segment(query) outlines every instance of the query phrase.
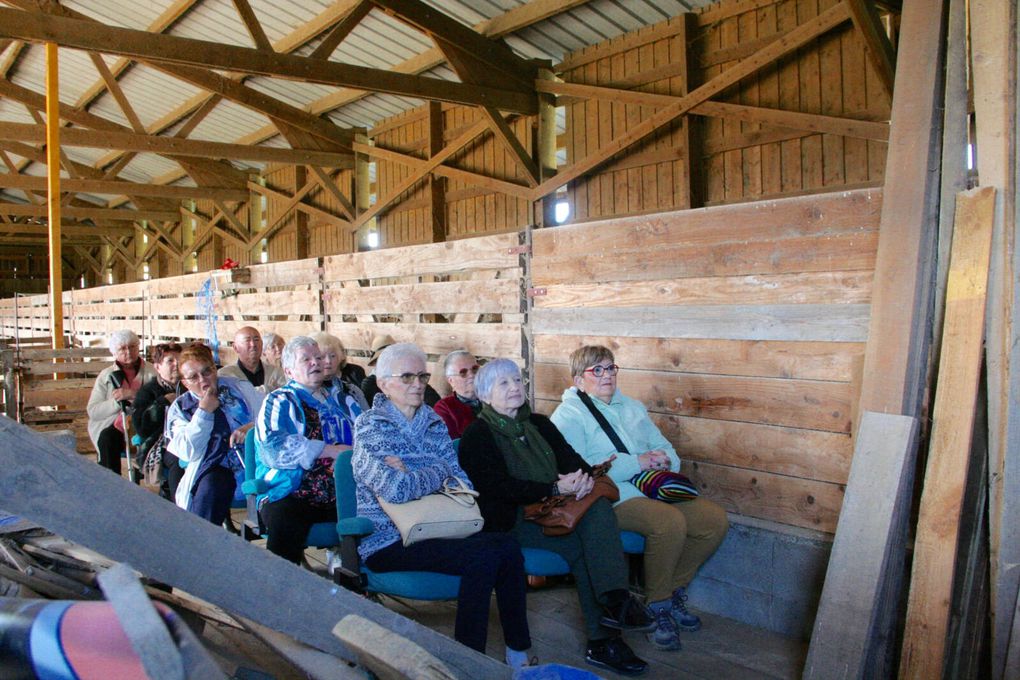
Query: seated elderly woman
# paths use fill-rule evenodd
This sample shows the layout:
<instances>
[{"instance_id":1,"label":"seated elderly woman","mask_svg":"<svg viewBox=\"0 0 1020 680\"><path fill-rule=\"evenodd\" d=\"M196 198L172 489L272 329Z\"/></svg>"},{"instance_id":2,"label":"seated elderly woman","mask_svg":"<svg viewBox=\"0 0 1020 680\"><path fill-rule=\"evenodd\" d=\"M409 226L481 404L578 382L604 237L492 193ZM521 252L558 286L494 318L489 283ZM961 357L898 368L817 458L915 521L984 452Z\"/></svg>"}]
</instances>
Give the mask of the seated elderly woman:
<instances>
[{"instance_id":1,"label":"seated elderly woman","mask_svg":"<svg viewBox=\"0 0 1020 680\"><path fill-rule=\"evenodd\" d=\"M282 352L286 342L282 336L273 332L267 332L262 335L263 341L262 361L265 364L276 366L280 365Z\"/></svg>"},{"instance_id":2,"label":"seated elderly woman","mask_svg":"<svg viewBox=\"0 0 1020 680\"><path fill-rule=\"evenodd\" d=\"M235 471L243 468L243 443L246 433L253 425L264 396L246 381L228 377L219 377L209 348L199 343L184 347L180 357L180 372L182 384L188 389L172 405L167 417L168 450L187 465L174 498L178 506L220 526L227 519L236 486Z\"/></svg>"},{"instance_id":3,"label":"seated elderly woman","mask_svg":"<svg viewBox=\"0 0 1020 680\"><path fill-rule=\"evenodd\" d=\"M339 379L327 386L319 344L313 338L298 336L286 344L282 356L282 366L290 381L266 396L256 423L256 438L259 453L255 477L266 481L268 489L256 499L260 514L268 532L267 547L269 551L300 565L303 558L305 540L312 525L319 522L337 522L337 513L333 463L339 452L351 449L355 418L366 409L359 390L356 395Z\"/></svg>"},{"instance_id":4,"label":"seated elderly woman","mask_svg":"<svg viewBox=\"0 0 1020 680\"><path fill-rule=\"evenodd\" d=\"M388 346L379 357L376 376L381 390L372 407L356 421L352 466L356 482L358 514L371 519L376 530L359 544L359 553L368 567L376 572L425 570L461 576L454 635L459 642L484 653L487 633L491 594L495 590L509 666L519 667L529 663L530 636L526 615L526 590L522 556L517 542L505 533L483 532L459 539L432 539L404 546L399 532L376 498L392 503L405 503L439 490L448 477L468 478L460 467L445 425L423 401L428 378L425 355L416 345L407 343Z\"/></svg>"},{"instance_id":5,"label":"seated elderly woman","mask_svg":"<svg viewBox=\"0 0 1020 680\"><path fill-rule=\"evenodd\" d=\"M126 423L125 419L138 390L156 375L152 367L141 358L139 352L140 340L132 330L120 330L111 334L107 342L115 364L102 370L98 375L87 404L88 424L88 433L98 452L98 463L119 475L121 471L121 456L126 453L125 435Z\"/></svg>"},{"instance_id":6,"label":"seated elderly woman","mask_svg":"<svg viewBox=\"0 0 1020 680\"><path fill-rule=\"evenodd\" d=\"M179 359L182 348L178 343L160 343L153 348L152 358L156 376L141 387L137 393L133 405L132 422L140 440L137 461L149 478L150 462L159 479L161 496L172 500L184 471L177 458L166 450L164 436L167 412L178 395L180 385ZM151 451L154 457L152 461L147 460Z\"/></svg>"},{"instance_id":7,"label":"seated elderly woman","mask_svg":"<svg viewBox=\"0 0 1020 680\"><path fill-rule=\"evenodd\" d=\"M475 384L475 377L480 367L474 355L466 350L455 350L447 355L444 361L444 374L454 393L442 398L433 408L446 424L451 438L460 438L468 425L474 421L481 409L481 401L476 397Z\"/></svg>"},{"instance_id":8,"label":"seated elderly woman","mask_svg":"<svg viewBox=\"0 0 1020 680\"><path fill-rule=\"evenodd\" d=\"M680 471L680 460L673 447L651 420L643 404L622 394L617 387L617 366L612 352L604 346L583 346L571 354L570 363L574 386L567 389L551 418L568 443L593 465L615 456L610 475L620 489L620 499L613 508L621 528L643 534L646 539L644 561L648 602L657 617L657 630L648 637L660 649L680 649L677 629L693 631L700 627L700 619L686 608L686 589L700 566L715 552L727 532L728 522L725 512L720 506L703 497L679 503L668 503L646 497L630 480L640 473L651 470ZM585 402L602 414L628 451L619 451Z\"/></svg>"},{"instance_id":9,"label":"seated elderly woman","mask_svg":"<svg viewBox=\"0 0 1020 680\"><path fill-rule=\"evenodd\" d=\"M340 339L333 335L325 332L320 332L310 336L317 342L322 355L322 367L324 375L324 384L329 385L336 379L341 380L351 387L360 398L364 401L364 395L359 387L365 376L365 370L355 364L348 363L345 349Z\"/></svg>"},{"instance_id":10,"label":"seated elderly woman","mask_svg":"<svg viewBox=\"0 0 1020 680\"><path fill-rule=\"evenodd\" d=\"M466 429L460 441L459 461L477 489L486 531L510 531L523 546L554 551L566 560L574 576L588 639L586 662L624 674L639 674L647 668L616 632L623 629L651 630L654 626L653 616L628 592L628 574L617 523L609 501L602 497L591 506L573 532L562 536L545 536L540 525L523 519L522 507L552 495L572 495L580 499L593 488L589 465L574 451L546 417L531 412L518 366L509 359L497 359L480 368L474 386L483 406L477 419Z\"/></svg>"}]
</instances>

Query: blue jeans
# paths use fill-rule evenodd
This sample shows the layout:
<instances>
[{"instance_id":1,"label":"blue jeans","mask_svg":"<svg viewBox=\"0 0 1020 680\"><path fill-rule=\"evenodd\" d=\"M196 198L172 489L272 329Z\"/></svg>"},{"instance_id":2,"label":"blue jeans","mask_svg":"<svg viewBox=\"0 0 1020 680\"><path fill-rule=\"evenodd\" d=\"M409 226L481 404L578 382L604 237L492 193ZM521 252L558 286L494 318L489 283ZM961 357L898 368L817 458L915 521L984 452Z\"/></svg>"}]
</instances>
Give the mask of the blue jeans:
<instances>
[{"instance_id":1,"label":"blue jeans","mask_svg":"<svg viewBox=\"0 0 1020 680\"><path fill-rule=\"evenodd\" d=\"M518 542L508 534L481 532L463 539L433 539L404 547L400 541L391 544L370 555L364 563L375 572L400 571L428 571L461 576L454 636L462 644L484 653L487 634L491 594L495 590L505 644L511 649L521 651L532 647L526 615L526 583L523 558Z\"/></svg>"},{"instance_id":2,"label":"blue jeans","mask_svg":"<svg viewBox=\"0 0 1020 680\"><path fill-rule=\"evenodd\" d=\"M216 525L222 525L229 514L236 483L233 472L226 467L214 466L204 473L193 487L190 511Z\"/></svg>"}]
</instances>

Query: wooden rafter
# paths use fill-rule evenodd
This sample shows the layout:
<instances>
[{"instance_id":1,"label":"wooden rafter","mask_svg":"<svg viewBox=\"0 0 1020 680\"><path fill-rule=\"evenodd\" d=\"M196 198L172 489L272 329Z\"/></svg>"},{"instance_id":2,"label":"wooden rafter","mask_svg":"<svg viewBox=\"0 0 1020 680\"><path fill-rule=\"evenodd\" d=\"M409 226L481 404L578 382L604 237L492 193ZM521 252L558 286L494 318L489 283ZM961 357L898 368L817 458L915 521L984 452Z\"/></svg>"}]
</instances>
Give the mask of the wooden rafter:
<instances>
[{"instance_id":1,"label":"wooden rafter","mask_svg":"<svg viewBox=\"0 0 1020 680\"><path fill-rule=\"evenodd\" d=\"M273 51L272 45L256 15L247 0L232 0L235 7L257 49L268 51Z\"/></svg>"},{"instance_id":2,"label":"wooden rafter","mask_svg":"<svg viewBox=\"0 0 1020 680\"><path fill-rule=\"evenodd\" d=\"M339 189L332 180L332 178L320 167L313 165L308 165L309 168L320 185L339 204L341 209L349 220L355 220L355 209L352 203Z\"/></svg>"},{"instance_id":3,"label":"wooden rafter","mask_svg":"<svg viewBox=\"0 0 1020 680\"><path fill-rule=\"evenodd\" d=\"M439 79L405 75L388 71L277 53L270 54L256 49L108 26L96 22L69 18L55 14L40 14L0 8L0 35L35 42L55 42L60 45L126 56L157 64L160 69L193 80L195 67L201 67L207 76L213 74L208 68L289 79L340 87L348 87L413 97L421 97L470 105L488 104L506 111L529 114L535 112L536 107L532 93L482 86L471 86Z\"/></svg>"},{"instance_id":4,"label":"wooden rafter","mask_svg":"<svg viewBox=\"0 0 1020 680\"><path fill-rule=\"evenodd\" d=\"M139 184L123 181L115 181L80 179L61 179L61 187L62 191L101 194L135 196L147 196L172 199L206 199L230 201L246 201L250 195L248 190L218 187L192 187ZM46 178L40 177L0 173L0 188L16 188L25 191L46 191Z\"/></svg>"},{"instance_id":5,"label":"wooden rafter","mask_svg":"<svg viewBox=\"0 0 1020 680\"><path fill-rule=\"evenodd\" d=\"M118 82L101 55L95 52L89 52L89 56L106 85L107 89L114 98L135 132L141 134L145 134L145 128L133 107L128 100Z\"/></svg>"},{"instance_id":6,"label":"wooden rafter","mask_svg":"<svg viewBox=\"0 0 1020 680\"><path fill-rule=\"evenodd\" d=\"M61 232L63 236L79 237L84 236L93 236L97 238L105 236L132 236L135 229L128 227L98 226L87 226L69 222L61 224ZM17 236L33 236L48 237L48 225L32 224L9 223L0 225L0 232Z\"/></svg>"},{"instance_id":7,"label":"wooden rafter","mask_svg":"<svg viewBox=\"0 0 1020 680\"><path fill-rule=\"evenodd\" d=\"M138 152L148 152L176 156L190 156L198 158L224 158L270 162L291 163L313 163L324 166L346 168L353 167L353 155L305 149L286 149L225 143L113 131L92 131L75 128L63 128L61 135L62 146L77 146L106 149L115 148ZM38 143L45 140L45 128L37 125L0 122L0 139Z\"/></svg>"},{"instance_id":8,"label":"wooden rafter","mask_svg":"<svg viewBox=\"0 0 1020 680\"><path fill-rule=\"evenodd\" d=\"M176 221L178 214L170 211L151 211L93 208L67 207L62 210L63 215L72 219L90 219L94 221L107 220L125 220L129 221L140 220L153 220ZM0 203L0 213L7 215L37 217L46 217L47 213L45 206L33 206L21 204Z\"/></svg>"},{"instance_id":9,"label":"wooden rafter","mask_svg":"<svg viewBox=\"0 0 1020 680\"><path fill-rule=\"evenodd\" d=\"M693 114L794 129L880 141L888 141L889 123L790 111L722 102L706 101L690 108L689 112ZM673 95L667 95L607 87L550 81L538 81L535 86L538 91L570 97L593 98L621 103L648 106L666 106L677 102L681 97Z\"/></svg>"},{"instance_id":10,"label":"wooden rafter","mask_svg":"<svg viewBox=\"0 0 1020 680\"><path fill-rule=\"evenodd\" d=\"M345 229L350 229L352 220L338 216L300 200L292 205L291 211L295 210L326 223ZM293 198L290 194L268 188L253 182L251 186L252 190L264 196L286 202L290 205ZM266 237L264 231L260 231L250 239L253 244Z\"/></svg>"},{"instance_id":11,"label":"wooden rafter","mask_svg":"<svg viewBox=\"0 0 1020 680\"><path fill-rule=\"evenodd\" d=\"M309 56L309 58L327 60L349 34L372 9L372 4L367 0L362 0L351 9L332 29Z\"/></svg>"},{"instance_id":12,"label":"wooden rafter","mask_svg":"<svg viewBox=\"0 0 1020 680\"><path fill-rule=\"evenodd\" d=\"M248 246L250 248L263 239L268 239L280 229L283 225L293 209L318 185L314 179L305 183L290 199L287 203L280 208L280 213L272 223L267 225L266 228L253 235Z\"/></svg>"},{"instance_id":13,"label":"wooden rafter","mask_svg":"<svg viewBox=\"0 0 1020 680\"><path fill-rule=\"evenodd\" d=\"M887 93L892 97L895 73L895 54L891 43L884 30L873 0L845 0L855 26L862 36L867 47L867 53Z\"/></svg>"},{"instance_id":14,"label":"wooden rafter","mask_svg":"<svg viewBox=\"0 0 1020 680\"><path fill-rule=\"evenodd\" d=\"M559 187L587 173L606 162L615 155L643 139L687 112L692 108L800 47L848 20L849 11L845 3L840 3L771 42L717 76L678 99L672 104L661 109L623 134L539 185L534 191L533 201L553 192Z\"/></svg>"}]
</instances>

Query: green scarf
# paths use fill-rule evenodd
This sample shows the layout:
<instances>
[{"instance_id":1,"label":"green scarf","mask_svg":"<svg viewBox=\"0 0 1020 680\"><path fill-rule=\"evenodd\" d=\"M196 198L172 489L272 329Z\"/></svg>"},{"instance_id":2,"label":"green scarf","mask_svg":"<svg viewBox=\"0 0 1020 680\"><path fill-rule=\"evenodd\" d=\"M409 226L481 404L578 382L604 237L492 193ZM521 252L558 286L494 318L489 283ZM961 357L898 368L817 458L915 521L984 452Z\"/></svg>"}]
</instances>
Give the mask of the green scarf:
<instances>
[{"instance_id":1,"label":"green scarf","mask_svg":"<svg viewBox=\"0 0 1020 680\"><path fill-rule=\"evenodd\" d=\"M551 484L558 479L555 455L551 447L530 421L531 411L529 406L526 402L518 410L515 418L511 418L498 413L488 404L484 404L478 417L489 425L494 435L497 446L504 458L510 475L516 478Z\"/></svg>"}]
</instances>

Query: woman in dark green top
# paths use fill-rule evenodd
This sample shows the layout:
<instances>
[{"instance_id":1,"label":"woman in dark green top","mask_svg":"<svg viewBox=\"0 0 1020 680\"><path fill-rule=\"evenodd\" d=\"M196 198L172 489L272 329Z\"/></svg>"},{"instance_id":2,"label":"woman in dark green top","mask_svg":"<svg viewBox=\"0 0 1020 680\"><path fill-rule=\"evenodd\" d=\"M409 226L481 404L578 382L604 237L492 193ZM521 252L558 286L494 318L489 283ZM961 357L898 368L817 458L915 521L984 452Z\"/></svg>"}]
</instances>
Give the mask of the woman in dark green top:
<instances>
[{"instance_id":1,"label":"woman in dark green top","mask_svg":"<svg viewBox=\"0 0 1020 680\"><path fill-rule=\"evenodd\" d=\"M573 533L556 537L545 536L539 525L522 519L522 506L555 494L572 494L579 498L590 492L593 485L588 464L574 451L546 417L530 411L518 365L507 359L498 359L485 365L476 376L476 394L484 404L477 420L465 430L459 445L459 462L480 494L479 503L485 522L484 531L508 531L514 534L522 546L550 550L564 557L574 574L588 639L586 662L624 674L640 674L648 667L621 639L618 630L648 630L654 626L653 616L627 591L627 571L616 518L607 499L596 500Z\"/></svg>"}]
</instances>

